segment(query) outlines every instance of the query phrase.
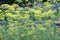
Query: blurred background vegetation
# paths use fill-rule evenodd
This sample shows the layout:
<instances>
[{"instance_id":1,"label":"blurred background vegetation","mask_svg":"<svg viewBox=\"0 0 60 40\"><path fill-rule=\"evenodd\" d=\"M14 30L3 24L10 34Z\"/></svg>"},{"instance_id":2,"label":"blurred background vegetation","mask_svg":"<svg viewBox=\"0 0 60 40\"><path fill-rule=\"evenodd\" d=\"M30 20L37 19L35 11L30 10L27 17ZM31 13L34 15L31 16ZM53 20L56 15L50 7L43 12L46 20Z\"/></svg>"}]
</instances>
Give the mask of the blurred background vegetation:
<instances>
[{"instance_id":1,"label":"blurred background vegetation","mask_svg":"<svg viewBox=\"0 0 60 40\"><path fill-rule=\"evenodd\" d=\"M10 4L10 5L14 3L19 4L21 6L25 6L32 5L37 2L37 3L42 2L43 2L43 3L48 1L49 2L60 2L59 0L0 0L0 5L5 4Z\"/></svg>"}]
</instances>

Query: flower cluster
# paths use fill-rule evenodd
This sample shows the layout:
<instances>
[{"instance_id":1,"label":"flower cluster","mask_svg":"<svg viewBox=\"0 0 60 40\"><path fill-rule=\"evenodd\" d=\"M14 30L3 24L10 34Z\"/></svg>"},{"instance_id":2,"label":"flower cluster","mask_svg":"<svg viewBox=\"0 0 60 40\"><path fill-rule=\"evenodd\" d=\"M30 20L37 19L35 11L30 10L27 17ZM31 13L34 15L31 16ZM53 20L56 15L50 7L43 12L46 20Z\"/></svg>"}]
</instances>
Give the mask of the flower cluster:
<instances>
[{"instance_id":1,"label":"flower cluster","mask_svg":"<svg viewBox=\"0 0 60 40\"><path fill-rule=\"evenodd\" d=\"M1 5L0 8L0 40L60 40L60 24L59 23L57 24L54 22L58 20L55 20L60 18L60 14L59 16L60 12L56 12L58 11L51 8L55 5L49 3L45 4L47 3L43 4L46 5L42 8L38 6L35 6L32 8L25 7L25 8L20 7L16 4L11 5L5 4ZM48 5L49 5L49 6L48 7ZM58 6L58 8L59 8L59 7Z\"/></svg>"}]
</instances>

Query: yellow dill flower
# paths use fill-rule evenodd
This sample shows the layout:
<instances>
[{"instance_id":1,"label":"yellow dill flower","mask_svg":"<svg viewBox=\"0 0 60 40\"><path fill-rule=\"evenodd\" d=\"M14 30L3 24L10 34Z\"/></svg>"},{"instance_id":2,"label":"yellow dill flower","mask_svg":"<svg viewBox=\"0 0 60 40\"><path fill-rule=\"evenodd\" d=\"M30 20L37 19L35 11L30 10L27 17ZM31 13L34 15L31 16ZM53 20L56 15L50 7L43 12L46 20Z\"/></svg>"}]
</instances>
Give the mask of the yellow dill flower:
<instances>
[{"instance_id":1,"label":"yellow dill flower","mask_svg":"<svg viewBox=\"0 0 60 40\"><path fill-rule=\"evenodd\" d=\"M32 28L33 32L35 29L34 25Z\"/></svg>"},{"instance_id":2,"label":"yellow dill flower","mask_svg":"<svg viewBox=\"0 0 60 40\"><path fill-rule=\"evenodd\" d=\"M15 10L13 6L10 6L9 10L10 9L11 10Z\"/></svg>"},{"instance_id":3,"label":"yellow dill flower","mask_svg":"<svg viewBox=\"0 0 60 40\"><path fill-rule=\"evenodd\" d=\"M50 10L47 12L51 14L55 12L55 11L50 9Z\"/></svg>"},{"instance_id":4,"label":"yellow dill flower","mask_svg":"<svg viewBox=\"0 0 60 40\"><path fill-rule=\"evenodd\" d=\"M34 13L35 13L34 16L40 16L41 12L40 10L35 10Z\"/></svg>"},{"instance_id":5,"label":"yellow dill flower","mask_svg":"<svg viewBox=\"0 0 60 40\"><path fill-rule=\"evenodd\" d=\"M4 16L6 16L2 14L4 13L0 13L0 20L4 20Z\"/></svg>"},{"instance_id":6,"label":"yellow dill flower","mask_svg":"<svg viewBox=\"0 0 60 40\"><path fill-rule=\"evenodd\" d=\"M29 11L31 12L35 12L36 10L30 8Z\"/></svg>"},{"instance_id":7,"label":"yellow dill flower","mask_svg":"<svg viewBox=\"0 0 60 40\"><path fill-rule=\"evenodd\" d=\"M37 24L38 27L43 27L43 25L41 24Z\"/></svg>"},{"instance_id":8,"label":"yellow dill flower","mask_svg":"<svg viewBox=\"0 0 60 40\"><path fill-rule=\"evenodd\" d=\"M14 7L10 5L6 4L2 4L4 5L1 5L1 7L10 8L8 9L14 10Z\"/></svg>"},{"instance_id":9,"label":"yellow dill flower","mask_svg":"<svg viewBox=\"0 0 60 40\"><path fill-rule=\"evenodd\" d=\"M20 14L16 14L17 17L22 16Z\"/></svg>"},{"instance_id":10,"label":"yellow dill flower","mask_svg":"<svg viewBox=\"0 0 60 40\"><path fill-rule=\"evenodd\" d=\"M26 36L26 34L21 34L22 37Z\"/></svg>"},{"instance_id":11,"label":"yellow dill flower","mask_svg":"<svg viewBox=\"0 0 60 40\"><path fill-rule=\"evenodd\" d=\"M0 20L4 20L4 17L0 17Z\"/></svg>"},{"instance_id":12,"label":"yellow dill flower","mask_svg":"<svg viewBox=\"0 0 60 40\"><path fill-rule=\"evenodd\" d=\"M9 30L8 34L13 35L14 33L14 27L10 27Z\"/></svg>"},{"instance_id":13,"label":"yellow dill flower","mask_svg":"<svg viewBox=\"0 0 60 40\"><path fill-rule=\"evenodd\" d=\"M45 23L45 25L47 25L51 24L51 20L47 20Z\"/></svg>"},{"instance_id":14,"label":"yellow dill flower","mask_svg":"<svg viewBox=\"0 0 60 40\"><path fill-rule=\"evenodd\" d=\"M44 28L42 24L37 24L39 30L46 30L46 28Z\"/></svg>"},{"instance_id":15,"label":"yellow dill flower","mask_svg":"<svg viewBox=\"0 0 60 40\"><path fill-rule=\"evenodd\" d=\"M18 14L21 12L19 11L14 11Z\"/></svg>"},{"instance_id":16,"label":"yellow dill flower","mask_svg":"<svg viewBox=\"0 0 60 40\"><path fill-rule=\"evenodd\" d=\"M50 14L47 12L45 12L41 14L41 17L44 17Z\"/></svg>"},{"instance_id":17,"label":"yellow dill flower","mask_svg":"<svg viewBox=\"0 0 60 40\"><path fill-rule=\"evenodd\" d=\"M11 6L7 4L4 4L0 6L3 7L7 7L7 8L11 7Z\"/></svg>"},{"instance_id":18,"label":"yellow dill flower","mask_svg":"<svg viewBox=\"0 0 60 40\"><path fill-rule=\"evenodd\" d=\"M21 16L20 14L17 14L13 15L13 18L17 18Z\"/></svg>"},{"instance_id":19,"label":"yellow dill flower","mask_svg":"<svg viewBox=\"0 0 60 40\"><path fill-rule=\"evenodd\" d=\"M40 27L39 29L44 31L45 30L47 29L43 27Z\"/></svg>"},{"instance_id":20,"label":"yellow dill flower","mask_svg":"<svg viewBox=\"0 0 60 40\"><path fill-rule=\"evenodd\" d=\"M44 5L50 5L50 3L49 2L45 2Z\"/></svg>"},{"instance_id":21,"label":"yellow dill flower","mask_svg":"<svg viewBox=\"0 0 60 40\"><path fill-rule=\"evenodd\" d=\"M16 11L19 11L24 9L21 7L17 8L16 7Z\"/></svg>"},{"instance_id":22,"label":"yellow dill flower","mask_svg":"<svg viewBox=\"0 0 60 40\"><path fill-rule=\"evenodd\" d=\"M46 16L47 13L45 12L40 15L44 17L45 16Z\"/></svg>"},{"instance_id":23,"label":"yellow dill flower","mask_svg":"<svg viewBox=\"0 0 60 40\"><path fill-rule=\"evenodd\" d=\"M35 10L36 13L41 13L41 10Z\"/></svg>"},{"instance_id":24,"label":"yellow dill flower","mask_svg":"<svg viewBox=\"0 0 60 40\"><path fill-rule=\"evenodd\" d=\"M46 5L45 8L51 8L51 6L54 6L48 2L45 2L44 5Z\"/></svg>"},{"instance_id":25,"label":"yellow dill flower","mask_svg":"<svg viewBox=\"0 0 60 40\"><path fill-rule=\"evenodd\" d=\"M28 19L30 15L28 14L24 14L24 19L28 18L26 19Z\"/></svg>"},{"instance_id":26,"label":"yellow dill flower","mask_svg":"<svg viewBox=\"0 0 60 40\"><path fill-rule=\"evenodd\" d=\"M24 17L20 14L18 13L13 15L12 14L12 18L19 19L24 19Z\"/></svg>"},{"instance_id":27,"label":"yellow dill flower","mask_svg":"<svg viewBox=\"0 0 60 40\"><path fill-rule=\"evenodd\" d=\"M13 3L15 4L11 5L11 6L15 7L14 8L18 6L18 4Z\"/></svg>"},{"instance_id":28,"label":"yellow dill flower","mask_svg":"<svg viewBox=\"0 0 60 40\"><path fill-rule=\"evenodd\" d=\"M13 17L12 13L6 13L6 17L7 16Z\"/></svg>"}]
</instances>

